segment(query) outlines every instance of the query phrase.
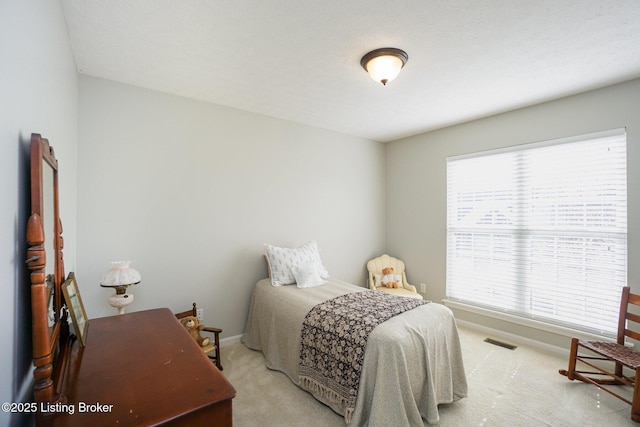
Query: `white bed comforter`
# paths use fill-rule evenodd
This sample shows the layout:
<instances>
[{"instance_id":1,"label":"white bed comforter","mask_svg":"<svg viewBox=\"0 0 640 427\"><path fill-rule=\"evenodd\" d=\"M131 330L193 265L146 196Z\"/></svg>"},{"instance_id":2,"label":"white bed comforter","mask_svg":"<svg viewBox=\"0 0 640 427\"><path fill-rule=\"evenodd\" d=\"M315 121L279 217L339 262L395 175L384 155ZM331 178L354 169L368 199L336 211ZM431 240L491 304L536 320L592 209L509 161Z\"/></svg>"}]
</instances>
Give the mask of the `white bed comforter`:
<instances>
[{"instance_id":1,"label":"white bed comforter","mask_svg":"<svg viewBox=\"0 0 640 427\"><path fill-rule=\"evenodd\" d=\"M467 386L457 328L452 312L445 306L433 302L403 313L388 320L372 330L367 343L356 405L351 421L352 426L423 426L422 417L430 423L437 423L439 419L437 404L450 403L467 395ZM319 303L344 294L364 289L332 278L326 285L301 289L294 286L273 287L267 278L257 283L252 296L247 323L242 342L249 348L262 351L268 368L284 372L298 386L298 376L299 358L302 323L309 310ZM344 416L340 407L318 396L314 397Z\"/></svg>"}]
</instances>

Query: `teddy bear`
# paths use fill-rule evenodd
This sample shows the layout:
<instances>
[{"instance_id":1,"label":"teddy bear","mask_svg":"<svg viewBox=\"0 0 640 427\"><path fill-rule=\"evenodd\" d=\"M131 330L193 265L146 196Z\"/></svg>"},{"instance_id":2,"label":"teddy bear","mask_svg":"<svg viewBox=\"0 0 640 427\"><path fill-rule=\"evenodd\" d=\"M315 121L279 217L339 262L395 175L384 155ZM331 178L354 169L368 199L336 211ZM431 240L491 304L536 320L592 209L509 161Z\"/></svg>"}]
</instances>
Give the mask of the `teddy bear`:
<instances>
[{"instance_id":1,"label":"teddy bear","mask_svg":"<svg viewBox=\"0 0 640 427\"><path fill-rule=\"evenodd\" d=\"M394 267L387 267L382 269L383 278L382 279L382 283L388 288L400 288L399 275L394 275Z\"/></svg>"},{"instance_id":2,"label":"teddy bear","mask_svg":"<svg viewBox=\"0 0 640 427\"><path fill-rule=\"evenodd\" d=\"M187 316L180 320L181 324L182 324L201 347L205 347L210 344L210 339L207 337L202 337L199 332L204 329L204 326L200 324L199 319L194 316Z\"/></svg>"}]
</instances>

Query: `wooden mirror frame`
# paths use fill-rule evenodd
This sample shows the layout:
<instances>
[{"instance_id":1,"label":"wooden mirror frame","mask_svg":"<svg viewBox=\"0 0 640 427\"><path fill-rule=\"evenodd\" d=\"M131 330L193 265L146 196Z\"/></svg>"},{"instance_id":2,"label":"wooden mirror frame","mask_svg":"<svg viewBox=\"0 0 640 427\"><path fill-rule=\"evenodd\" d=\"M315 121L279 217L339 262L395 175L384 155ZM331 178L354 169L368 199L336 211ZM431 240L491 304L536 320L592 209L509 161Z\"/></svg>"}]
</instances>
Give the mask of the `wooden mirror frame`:
<instances>
[{"instance_id":1,"label":"wooden mirror frame","mask_svg":"<svg viewBox=\"0 0 640 427\"><path fill-rule=\"evenodd\" d=\"M64 277L62 226L59 215L58 180L58 163L53 150L48 141L37 134L32 134L30 147L31 207L31 214L27 224L27 265L30 271L31 291L32 326L34 377L34 396L36 403L61 401L61 380L64 376L66 354L71 341L69 337L69 328L61 290ZM50 309L54 310L52 319L49 318ZM47 174L51 174L51 179L44 179ZM53 188L45 188L45 181L48 185ZM54 252L48 254L46 248Z\"/></svg>"}]
</instances>

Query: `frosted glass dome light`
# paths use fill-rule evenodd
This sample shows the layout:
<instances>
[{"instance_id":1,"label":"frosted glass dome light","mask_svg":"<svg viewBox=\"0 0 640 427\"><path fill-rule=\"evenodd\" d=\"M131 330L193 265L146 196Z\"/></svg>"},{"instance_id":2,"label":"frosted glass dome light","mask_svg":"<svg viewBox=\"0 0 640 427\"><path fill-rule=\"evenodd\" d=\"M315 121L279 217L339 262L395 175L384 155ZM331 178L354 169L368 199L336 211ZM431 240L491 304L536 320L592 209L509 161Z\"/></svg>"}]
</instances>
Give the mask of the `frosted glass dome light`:
<instances>
[{"instance_id":1,"label":"frosted glass dome light","mask_svg":"<svg viewBox=\"0 0 640 427\"><path fill-rule=\"evenodd\" d=\"M408 54L402 50L395 48L381 48L372 51L363 56L361 60L361 66L368 72L372 79L385 85L396 78L408 60Z\"/></svg>"}]
</instances>

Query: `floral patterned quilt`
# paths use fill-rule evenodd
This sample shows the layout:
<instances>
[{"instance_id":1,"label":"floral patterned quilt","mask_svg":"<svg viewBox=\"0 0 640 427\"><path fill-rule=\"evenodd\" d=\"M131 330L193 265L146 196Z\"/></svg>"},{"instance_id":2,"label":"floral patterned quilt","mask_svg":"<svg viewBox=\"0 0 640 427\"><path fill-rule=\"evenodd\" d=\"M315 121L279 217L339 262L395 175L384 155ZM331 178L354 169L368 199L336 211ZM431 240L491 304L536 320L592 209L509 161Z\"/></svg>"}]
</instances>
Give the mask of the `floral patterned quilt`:
<instances>
[{"instance_id":1,"label":"floral patterned quilt","mask_svg":"<svg viewBox=\"0 0 640 427\"><path fill-rule=\"evenodd\" d=\"M355 407L367 339L375 327L394 316L428 303L427 301L387 294L382 292L365 290L336 297L315 306L306 316L302 328L299 376L300 386L329 400L344 408L345 420L348 424Z\"/></svg>"}]
</instances>

